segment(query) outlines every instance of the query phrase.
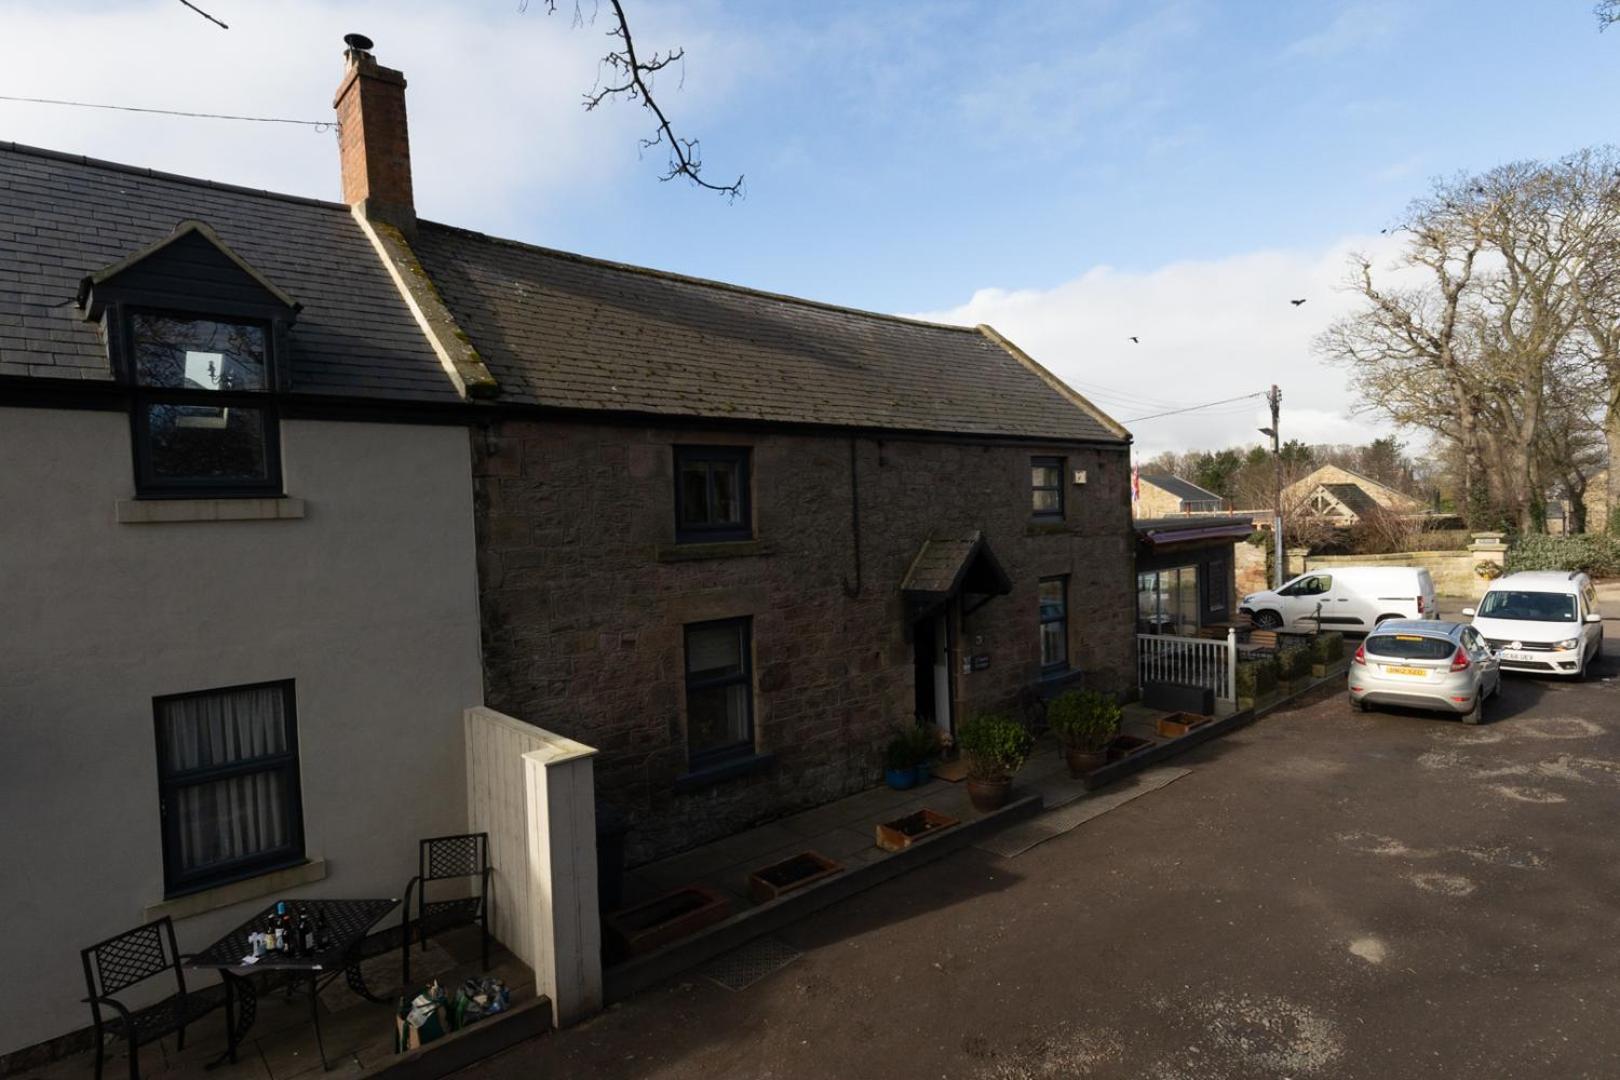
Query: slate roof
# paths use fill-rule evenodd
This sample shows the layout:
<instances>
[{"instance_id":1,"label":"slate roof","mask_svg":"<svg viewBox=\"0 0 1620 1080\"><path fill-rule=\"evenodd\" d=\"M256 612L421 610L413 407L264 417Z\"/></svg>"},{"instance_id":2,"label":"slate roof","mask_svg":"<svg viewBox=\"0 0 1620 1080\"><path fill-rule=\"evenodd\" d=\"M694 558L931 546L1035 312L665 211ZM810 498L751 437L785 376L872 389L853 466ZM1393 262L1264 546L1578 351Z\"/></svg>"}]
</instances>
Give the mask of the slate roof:
<instances>
[{"instance_id":1,"label":"slate roof","mask_svg":"<svg viewBox=\"0 0 1620 1080\"><path fill-rule=\"evenodd\" d=\"M1151 484L1185 501L1221 501L1222 497L1182 478L1169 474L1142 474L1140 478L1142 482Z\"/></svg>"},{"instance_id":2,"label":"slate roof","mask_svg":"<svg viewBox=\"0 0 1620 1080\"><path fill-rule=\"evenodd\" d=\"M239 188L0 142L0 374L109 381L108 356L96 325L83 320L74 300L81 279L169 236L184 219L201 219L249 264L303 306L290 337L291 385L298 392L455 402L458 396L365 235L343 205Z\"/></svg>"},{"instance_id":3,"label":"slate roof","mask_svg":"<svg viewBox=\"0 0 1620 1080\"><path fill-rule=\"evenodd\" d=\"M1379 508L1375 499L1358 485L1351 483L1333 483L1321 485L1325 490L1359 517Z\"/></svg>"},{"instance_id":4,"label":"slate roof","mask_svg":"<svg viewBox=\"0 0 1620 1080\"><path fill-rule=\"evenodd\" d=\"M1000 565L988 548L981 531L976 530L962 537L930 539L924 542L901 583L901 593L914 598L923 599L947 598L967 584L976 586L976 591L1004 594L1010 589L1010 583Z\"/></svg>"},{"instance_id":5,"label":"slate roof","mask_svg":"<svg viewBox=\"0 0 1620 1080\"><path fill-rule=\"evenodd\" d=\"M500 400L563 408L965 433L1031 436L1065 440L1124 440L1094 413L1054 387L1005 348L978 331L865 312L573 255L422 221L413 246L427 273L501 385Z\"/></svg>"},{"instance_id":6,"label":"slate roof","mask_svg":"<svg viewBox=\"0 0 1620 1080\"><path fill-rule=\"evenodd\" d=\"M861 311L578 256L422 221L412 247L432 282L500 384L498 402L568 409L1081 441L1125 442L1124 429L993 333ZM112 377L98 328L73 303L80 280L164 239L188 218L204 222L253 269L302 306L290 339L293 392L452 402L461 400L371 244L343 204L263 192L0 142L0 374L107 381Z\"/></svg>"}]
</instances>

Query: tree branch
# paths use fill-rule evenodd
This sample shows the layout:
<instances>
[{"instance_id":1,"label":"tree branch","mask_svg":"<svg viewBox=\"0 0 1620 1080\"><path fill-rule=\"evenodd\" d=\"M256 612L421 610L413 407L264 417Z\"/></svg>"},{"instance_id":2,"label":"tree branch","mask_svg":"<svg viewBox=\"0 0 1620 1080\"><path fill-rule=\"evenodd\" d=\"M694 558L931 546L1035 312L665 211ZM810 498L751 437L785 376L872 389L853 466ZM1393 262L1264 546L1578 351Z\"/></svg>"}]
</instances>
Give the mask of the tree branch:
<instances>
[{"instance_id":1,"label":"tree branch","mask_svg":"<svg viewBox=\"0 0 1620 1080\"><path fill-rule=\"evenodd\" d=\"M694 185L722 194L733 200L745 194L743 175L730 184L716 184L702 177L703 165L699 140L678 137L670 120L654 96L650 84L650 77L684 59L684 49L678 48L663 54L655 52L645 58L638 56L626 14L620 0L609 0L617 24L607 35L618 39L620 45L601 58L601 64L611 75L612 83L606 86L598 85L584 95L583 105L589 112L610 99L622 96L632 101L639 101L655 117L655 135L640 140L641 149L646 150L662 145L668 147L668 167L661 181L682 177ZM583 22L579 1L575 1L574 22L577 27ZM546 0L547 14L555 13L558 0ZM520 11L526 9L528 0L520 0Z\"/></svg>"},{"instance_id":2,"label":"tree branch","mask_svg":"<svg viewBox=\"0 0 1620 1080\"><path fill-rule=\"evenodd\" d=\"M228 30L229 26L224 22L205 11L189 0L179 0L182 4L204 18L220 27L222 29Z\"/></svg>"}]
</instances>

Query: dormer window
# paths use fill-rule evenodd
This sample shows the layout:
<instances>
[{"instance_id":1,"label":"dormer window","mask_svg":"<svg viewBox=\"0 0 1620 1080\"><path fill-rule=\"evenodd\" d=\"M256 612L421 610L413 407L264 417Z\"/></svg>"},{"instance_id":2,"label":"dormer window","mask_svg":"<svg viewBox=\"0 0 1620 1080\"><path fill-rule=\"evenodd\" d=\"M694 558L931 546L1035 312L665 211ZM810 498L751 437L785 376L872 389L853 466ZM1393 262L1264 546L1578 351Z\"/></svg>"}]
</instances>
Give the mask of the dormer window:
<instances>
[{"instance_id":1,"label":"dormer window","mask_svg":"<svg viewBox=\"0 0 1620 1080\"><path fill-rule=\"evenodd\" d=\"M137 493L149 497L281 494L277 415L267 392L272 385L272 337L265 323L136 310L129 313L127 330L132 373L136 388L134 422Z\"/></svg>"},{"instance_id":2,"label":"dormer window","mask_svg":"<svg viewBox=\"0 0 1620 1080\"><path fill-rule=\"evenodd\" d=\"M287 387L282 357L300 305L247 263L204 223L187 220L166 237L80 280L78 302L85 318L102 324L114 373L131 388L136 494L142 498L262 497L282 495L277 392Z\"/></svg>"}]
</instances>

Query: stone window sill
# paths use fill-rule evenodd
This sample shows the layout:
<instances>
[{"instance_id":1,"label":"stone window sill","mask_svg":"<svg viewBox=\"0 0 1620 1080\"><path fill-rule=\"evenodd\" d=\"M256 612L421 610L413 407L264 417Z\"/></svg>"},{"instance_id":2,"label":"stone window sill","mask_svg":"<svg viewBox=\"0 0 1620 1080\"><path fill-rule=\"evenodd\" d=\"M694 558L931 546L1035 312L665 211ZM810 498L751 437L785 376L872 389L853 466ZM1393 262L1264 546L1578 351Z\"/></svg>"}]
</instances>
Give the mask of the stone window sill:
<instances>
[{"instance_id":1,"label":"stone window sill","mask_svg":"<svg viewBox=\"0 0 1620 1080\"><path fill-rule=\"evenodd\" d=\"M148 904L145 909L145 920L151 921L166 915L178 920L251 900L283 893L292 888L322 880L327 876L326 865L323 858L315 857L297 865L267 872L251 878Z\"/></svg>"},{"instance_id":2,"label":"stone window sill","mask_svg":"<svg viewBox=\"0 0 1620 1080\"><path fill-rule=\"evenodd\" d=\"M661 544L657 547L656 556L659 562L679 562L741 557L767 556L775 553L775 545L759 540L700 543Z\"/></svg>"},{"instance_id":3,"label":"stone window sill","mask_svg":"<svg viewBox=\"0 0 1620 1080\"><path fill-rule=\"evenodd\" d=\"M188 522L277 520L301 519L305 517L306 505L303 499L284 497L258 498L150 499L119 499L116 504L116 521L127 524L150 524Z\"/></svg>"},{"instance_id":4,"label":"stone window sill","mask_svg":"<svg viewBox=\"0 0 1620 1080\"><path fill-rule=\"evenodd\" d=\"M690 772L676 778L674 782L675 791L682 792L702 789L722 782L763 771L775 764L775 754L765 753L745 756Z\"/></svg>"}]
</instances>

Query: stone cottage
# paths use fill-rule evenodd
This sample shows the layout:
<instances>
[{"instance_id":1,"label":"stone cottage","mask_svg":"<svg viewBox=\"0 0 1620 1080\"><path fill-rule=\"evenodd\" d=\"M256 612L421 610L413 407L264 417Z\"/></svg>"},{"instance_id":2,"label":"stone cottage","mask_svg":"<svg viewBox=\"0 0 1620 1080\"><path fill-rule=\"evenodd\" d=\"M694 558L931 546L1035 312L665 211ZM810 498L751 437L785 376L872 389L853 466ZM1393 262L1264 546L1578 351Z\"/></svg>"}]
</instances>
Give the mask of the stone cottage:
<instances>
[{"instance_id":1,"label":"stone cottage","mask_svg":"<svg viewBox=\"0 0 1620 1080\"><path fill-rule=\"evenodd\" d=\"M340 106L345 199L374 226L442 359L487 370L494 382L473 449L486 698L491 707L598 747L597 793L629 817L631 862L653 858L874 784L878 749L900 726L920 721L948 732L974 709L1014 709L1044 686L1077 681L1120 692L1133 687L1133 579L1127 431L991 329L935 325L593 259L417 220L412 203L402 76L354 49Z\"/></svg>"}]
</instances>

